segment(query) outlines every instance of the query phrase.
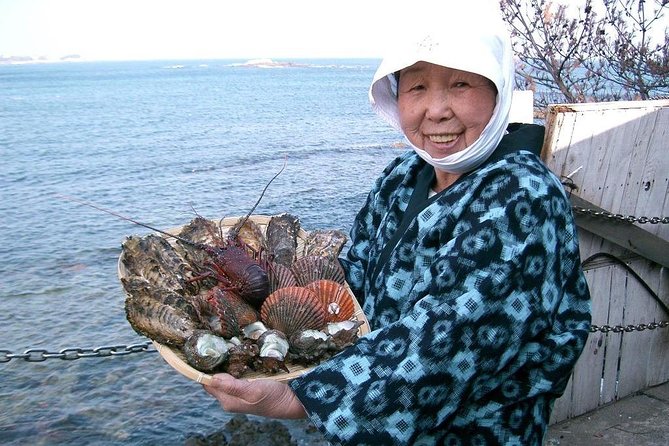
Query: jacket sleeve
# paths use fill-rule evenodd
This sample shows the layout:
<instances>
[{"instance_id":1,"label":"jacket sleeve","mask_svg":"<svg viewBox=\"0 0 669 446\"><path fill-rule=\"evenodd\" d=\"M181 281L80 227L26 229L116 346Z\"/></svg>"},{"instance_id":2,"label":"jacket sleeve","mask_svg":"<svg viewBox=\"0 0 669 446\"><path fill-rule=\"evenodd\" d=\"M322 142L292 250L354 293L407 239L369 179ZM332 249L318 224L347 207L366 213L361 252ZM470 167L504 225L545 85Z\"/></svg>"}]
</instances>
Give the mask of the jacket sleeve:
<instances>
[{"instance_id":1,"label":"jacket sleeve","mask_svg":"<svg viewBox=\"0 0 669 446\"><path fill-rule=\"evenodd\" d=\"M364 303L365 289L365 276L369 266L369 255L373 239L377 237L382 218L388 206L387 197L380 193L383 188L398 187L404 175L405 169L402 165L408 157L408 153L395 159L385 168L383 173L376 181L368 196L364 205L357 214L350 232L351 246L344 257L339 259L346 275L347 282L361 305Z\"/></svg>"},{"instance_id":2,"label":"jacket sleeve","mask_svg":"<svg viewBox=\"0 0 669 446\"><path fill-rule=\"evenodd\" d=\"M569 211L564 202L556 209L545 197L533 197L522 191L475 221L462 216L457 232L440 241L438 228L432 231L435 237L422 243L436 243L439 247L429 267L407 295L411 307L401 318L364 336L353 346L290 383L314 423L329 440L345 444L407 444L431 429L448 430L456 418L460 423L468 417L482 417L475 411L486 403L503 405L508 402L500 389L503 383L517 382L520 390L514 398L525 399L544 394L559 395L588 335L589 323L589 304L587 287L579 266L578 244Z\"/></svg>"}]
</instances>

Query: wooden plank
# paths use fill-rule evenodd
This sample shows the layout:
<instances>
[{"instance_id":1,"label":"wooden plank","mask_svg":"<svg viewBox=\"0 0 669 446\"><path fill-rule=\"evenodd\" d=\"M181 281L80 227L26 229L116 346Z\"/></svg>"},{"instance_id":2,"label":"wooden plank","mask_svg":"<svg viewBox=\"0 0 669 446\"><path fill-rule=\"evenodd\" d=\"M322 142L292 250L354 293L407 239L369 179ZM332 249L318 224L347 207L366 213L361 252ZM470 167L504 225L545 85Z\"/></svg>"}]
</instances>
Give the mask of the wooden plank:
<instances>
[{"instance_id":1,"label":"wooden plank","mask_svg":"<svg viewBox=\"0 0 669 446\"><path fill-rule=\"evenodd\" d=\"M656 100L583 104L556 105L550 107L547 116L547 134L542 151L542 157L550 168L561 178L569 176L577 187L579 196L613 213L653 217L667 215L669 200L669 159L666 155L666 142L669 138L669 100ZM654 225L648 230L669 241L669 225Z\"/></svg>"},{"instance_id":2,"label":"wooden plank","mask_svg":"<svg viewBox=\"0 0 669 446\"><path fill-rule=\"evenodd\" d=\"M583 352L576 365L573 377L572 406L568 413L570 417L580 415L598 407L600 403L600 393L608 343L608 334L597 332L590 333ZM590 270L585 273L589 286L592 299L592 317L593 323L600 326L608 323L611 311L616 311L611 306L611 265L606 267ZM611 352L607 353L611 357Z\"/></svg>"},{"instance_id":3,"label":"wooden plank","mask_svg":"<svg viewBox=\"0 0 669 446\"><path fill-rule=\"evenodd\" d=\"M651 331L645 330L631 332L622 334L620 354L618 386L617 399L623 398L648 387L647 376L647 369L652 360L649 347L653 336ZM642 286L631 274L627 274L619 268L615 274L626 275L627 281L627 289L622 326L635 325L651 322L657 318L657 304ZM643 267L642 263L648 263L643 261L632 262L630 266L634 271L638 271Z\"/></svg>"},{"instance_id":4,"label":"wooden plank","mask_svg":"<svg viewBox=\"0 0 669 446\"><path fill-rule=\"evenodd\" d=\"M552 168L559 168L553 170L558 177L562 177L568 175L569 150L571 146L572 137L576 123L576 114L572 113L560 113L553 110L547 115L546 122L546 132L542 149L541 157L548 166Z\"/></svg>"},{"instance_id":5,"label":"wooden plank","mask_svg":"<svg viewBox=\"0 0 669 446\"><path fill-rule=\"evenodd\" d=\"M575 219L578 226L588 231L655 262L662 266L669 267L669 241L662 239L640 227L628 222L614 219L594 217L587 214L583 214L576 212ZM570 199L573 206L580 208L593 209L600 212L605 210L574 194L571 194Z\"/></svg>"},{"instance_id":6,"label":"wooden plank","mask_svg":"<svg viewBox=\"0 0 669 446\"><path fill-rule=\"evenodd\" d=\"M594 203L598 203L600 207L614 213L623 213L623 209L633 210L629 203L625 203L626 197L633 197L638 195L637 187L630 183L630 179L640 178L643 165L640 165L639 158L645 159L648 147L638 147L639 132L644 121L643 117L645 113L641 108L633 111L627 110L621 111L617 110L604 114L604 118L620 124L608 130L603 134L607 137L606 147L607 163L602 165L602 176L597 178L587 178L587 182L593 182L602 188L602 194L598 201L588 200ZM588 195L584 193L583 198L588 199ZM628 214L632 212L624 212Z\"/></svg>"},{"instance_id":7,"label":"wooden plank","mask_svg":"<svg viewBox=\"0 0 669 446\"><path fill-rule=\"evenodd\" d=\"M669 140L669 107L658 111L653 122L648 124L650 134L647 143L649 147L664 147L664 150L657 150L649 151L644 164L644 169L641 176L638 180L638 194L635 198L634 208L629 212L638 216L656 217L669 216L669 157L666 152L666 145ZM664 239L669 241L669 224L648 224L644 226L647 230Z\"/></svg>"},{"instance_id":8,"label":"wooden plank","mask_svg":"<svg viewBox=\"0 0 669 446\"><path fill-rule=\"evenodd\" d=\"M654 386L669 381L669 327L649 330L650 336L648 343L649 358L646 370L646 381L648 386ZM648 262L643 262L646 264L639 267L634 266L636 272L649 286L668 307L669 305L669 269L665 268L661 268ZM649 322L656 322L669 321L669 313L644 290L642 297L652 302L650 312Z\"/></svg>"},{"instance_id":9,"label":"wooden plank","mask_svg":"<svg viewBox=\"0 0 669 446\"><path fill-rule=\"evenodd\" d=\"M604 346L605 350L601 392L599 404L602 405L616 400L617 396L618 378L618 364L620 356L621 333L610 332L605 334ZM611 266L607 267L610 282L610 300L606 322L609 326L621 325L623 321L623 315L626 292L626 276L623 274L615 274L614 271L618 267ZM605 299L600 290L596 291L595 300Z\"/></svg>"},{"instance_id":10,"label":"wooden plank","mask_svg":"<svg viewBox=\"0 0 669 446\"><path fill-rule=\"evenodd\" d=\"M555 401L549 422L549 424L554 424L572 417L571 413L573 405L573 389L574 373L572 373L564 392L562 396Z\"/></svg>"}]
</instances>

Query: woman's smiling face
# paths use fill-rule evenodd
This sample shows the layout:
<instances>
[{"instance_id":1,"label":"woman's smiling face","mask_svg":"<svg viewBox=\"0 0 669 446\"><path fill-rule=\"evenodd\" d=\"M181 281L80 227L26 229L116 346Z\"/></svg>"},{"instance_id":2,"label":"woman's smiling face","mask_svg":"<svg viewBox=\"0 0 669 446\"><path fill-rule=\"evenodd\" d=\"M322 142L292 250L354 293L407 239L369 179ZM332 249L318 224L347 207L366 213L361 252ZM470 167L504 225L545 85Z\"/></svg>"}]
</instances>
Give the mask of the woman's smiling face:
<instances>
[{"instance_id":1,"label":"woman's smiling face","mask_svg":"<svg viewBox=\"0 0 669 446\"><path fill-rule=\"evenodd\" d=\"M497 92L493 83L483 76L469 72L449 68L425 62L419 62L400 71L398 87L398 107L401 126L403 131L412 144L426 151L434 158L442 158L465 149L477 140L490 120L494 110Z\"/></svg>"}]
</instances>

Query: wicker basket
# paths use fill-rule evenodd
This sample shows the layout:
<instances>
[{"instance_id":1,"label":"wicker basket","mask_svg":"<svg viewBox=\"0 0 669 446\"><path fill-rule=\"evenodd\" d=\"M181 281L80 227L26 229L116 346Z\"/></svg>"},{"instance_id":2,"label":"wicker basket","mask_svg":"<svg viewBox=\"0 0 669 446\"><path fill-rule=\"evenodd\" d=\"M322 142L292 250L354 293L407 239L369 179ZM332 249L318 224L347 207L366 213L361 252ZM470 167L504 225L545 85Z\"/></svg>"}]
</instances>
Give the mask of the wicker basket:
<instances>
[{"instance_id":1,"label":"wicker basket","mask_svg":"<svg viewBox=\"0 0 669 446\"><path fill-rule=\"evenodd\" d=\"M166 362L185 377L202 384L211 384L212 376L196 369L188 364L182 352L169 346L153 341L158 352ZM242 378L247 380L268 379L284 382L289 381L309 371L313 367L307 367L287 361L286 365L289 371L270 375L252 371L246 372ZM369 324L359 303L349 287L345 285L353 299L354 307L354 318L363 323L359 328L359 335L362 336L370 331ZM248 218L259 226L262 231L265 231L272 216L254 215ZM303 249L304 242L308 233L301 228L298 234L298 242L297 251L299 256ZM221 224L224 229L232 227L238 221L240 217L230 217L222 220ZM119 278L127 277L123 262L123 252L118 260L118 272ZM182 228L175 228L166 232L177 234Z\"/></svg>"}]
</instances>

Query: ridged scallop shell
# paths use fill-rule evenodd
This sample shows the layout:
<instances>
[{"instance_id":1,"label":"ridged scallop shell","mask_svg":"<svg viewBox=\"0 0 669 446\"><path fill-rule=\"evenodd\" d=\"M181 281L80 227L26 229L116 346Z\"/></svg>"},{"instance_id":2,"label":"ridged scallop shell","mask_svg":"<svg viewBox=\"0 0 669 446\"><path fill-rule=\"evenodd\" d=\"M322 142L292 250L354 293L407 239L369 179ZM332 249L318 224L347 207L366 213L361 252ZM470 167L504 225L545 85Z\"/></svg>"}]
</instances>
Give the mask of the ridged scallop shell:
<instances>
[{"instance_id":1,"label":"ridged scallop shell","mask_svg":"<svg viewBox=\"0 0 669 446\"><path fill-rule=\"evenodd\" d=\"M340 284L345 284L345 274L338 260L330 257L312 256L306 256L300 258L293 263L291 270L295 276L299 286L304 286L316 280L326 279L334 281Z\"/></svg>"},{"instance_id":2,"label":"ridged scallop shell","mask_svg":"<svg viewBox=\"0 0 669 446\"><path fill-rule=\"evenodd\" d=\"M305 239L302 255L307 256L313 255L320 256L327 256L337 258L348 239L345 233L339 230L315 230L308 233Z\"/></svg>"},{"instance_id":3,"label":"ridged scallop shell","mask_svg":"<svg viewBox=\"0 0 669 446\"><path fill-rule=\"evenodd\" d=\"M325 279L321 279L310 283L304 286L307 289L313 290L326 307L328 315L327 322L338 322L350 319L354 313L354 304L353 299L346 287L334 281Z\"/></svg>"},{"instance_id":4,"label":"ridged scallop shell","mask_svg":"<svg viewBox=\"0 0 669 446\"><path fill-rule=\"evenodd\" d=\"M286 287L278 290L271 294L262 305L260 312L262 322L270 328L281 331L288 337L297 332L309 329L319 330L325 326L327 318L327 311L323 303L319 300L314 291L309 290L302 287Z\"/></svg>"},{"instance_id":5,"label":"ridged scallop shell","mask_svg":"<svg viewBox=\"0 0 669 446\"><path fill-rule=\"evenodd\" d=\"M270 293L282 288L293 286L297 286L297 281L291 269L285 266L275 262L271 262L267 272L270 283Z\"/></svg>"},{"instance_id":6,"label":"ridged scallop shell","mask_svg":"<svg viewBox=\"0 0 669 446\"><path fill-rule=\"evenodd\" d=\"M224 290L220 288L214 288L208 292L207 300L210 304L213 312L219 318L219 325L213 324L209 320L209 324L213 330L225 338L229 338L241 334L241 329L247 325L257 321L259 317L258 312L248 303L237 294L229 290Z\"/></svg>"},{"instance_id":7,"label":"ridged scallop shell","mask_svg":"<svg viewBox=\"0 0 669 446\"><path fill-rule=\"evenodd\" d=\"M297 257L297 239L300 228L300 223L298 217L285 213L284 214L276 215L271 218L268 224L266 232L268 254L270 259L275 262L285 266L290 267Z\"/></svg>"}]
</instances>

